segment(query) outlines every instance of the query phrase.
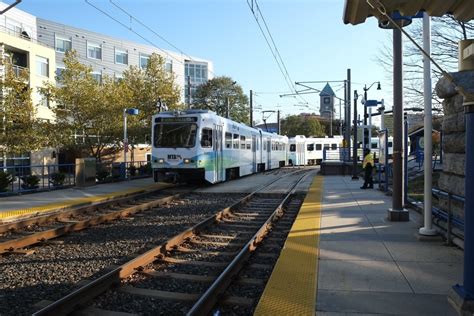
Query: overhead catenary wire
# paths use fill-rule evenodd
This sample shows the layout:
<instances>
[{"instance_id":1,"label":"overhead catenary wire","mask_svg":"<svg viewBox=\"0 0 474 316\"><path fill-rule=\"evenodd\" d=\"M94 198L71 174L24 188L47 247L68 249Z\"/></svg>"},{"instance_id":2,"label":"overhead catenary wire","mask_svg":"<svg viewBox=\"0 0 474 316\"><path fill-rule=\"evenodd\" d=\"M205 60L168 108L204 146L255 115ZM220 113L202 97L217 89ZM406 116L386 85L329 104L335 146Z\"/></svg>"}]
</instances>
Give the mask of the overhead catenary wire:
<instances>
[{"instance_id":1,"label":"overhead catenary wire","mask_svg":"<svg viewBox=\"0 0 474 316\"><path fill-rule=\"evenodd\" d=\"M89 2L89 0L84 0L87 4L94 8L120 25L136 35L148 43L162 52L167 56L170 58L175 60L180 64L184 65L185 63L171 54L165 50L159 47L154 43L136 31L132 28L128 26L100 8Z\"/></svg>"},{"instance_id":2,"label":"overhead catenary wire","mask_svg":"<svg viewBox=\"0 0 474 316\"><path fill-rule=\"evenodd\" d=\"M162 40L169 45L175 49L189 60L195 62L199 62L195 60L195 59L165 38L165 37L161 35L143 22L135 16L133 15L128 11L111 0L108 1L125 14L129 16L131 20L135 21L143 27ZM215 76L217 75L212 71L208 69L209 72ZM128 28L131 29L131 27Z\"/></svg>"},{"instance_id":3,"label":"overhead catenary wire","mask_svg":"<svg viewBox=\"0 0 474 316\"><path fill-rule=\"evenodd\" d=\"M276 62L278 67L284 78L286 83L292 92L296 94L303 101L307 102L303 97L298 94L286 66L276 45L267 23L259 6L257 0L250 0L251 3L247 0L247 3L262 34ZM264 31L259 21L260 16L267 32Z\"/></svg>"}]
</instances>

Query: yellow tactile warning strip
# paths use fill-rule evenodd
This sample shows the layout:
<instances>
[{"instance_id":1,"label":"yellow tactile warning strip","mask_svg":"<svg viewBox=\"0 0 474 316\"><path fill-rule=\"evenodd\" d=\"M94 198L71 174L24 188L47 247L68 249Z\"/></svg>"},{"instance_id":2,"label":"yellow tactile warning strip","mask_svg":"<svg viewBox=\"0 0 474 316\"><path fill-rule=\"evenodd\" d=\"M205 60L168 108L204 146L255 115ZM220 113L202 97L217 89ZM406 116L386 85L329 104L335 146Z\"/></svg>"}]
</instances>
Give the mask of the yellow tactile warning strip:
<instances>
[{"instance_id":1,"label":"yellow tactile warning strip","mask_svg":"<svg viewBox=\"0 0 474 316\"><path fill-rule=\"evenodd\" d=\"M254 315L315 315L318 264L320 232L323 176L316 176L313 180L312 184L290 232L269 280L257 306Z\"/></svg>"},{"instance_id":2,"label":"yellow tactile warning strip","mask_svg":"<svg viewBox=\"0 0 474 316\"><path fill-rule=\"evenodd\" d=\"M105 201L113 198L122 197L129 195L147 191L148 190L157 189L164 186L163 184L155 184L149 186L138 188L131 189L99 195L91 197L78 198L54 203L45 204L29 208L12 210L8 211L0 212L0 221L22 216L33 215L38 215L41 213L54 211L72 207L77 207Z\"/></svg>"}]
</instances>

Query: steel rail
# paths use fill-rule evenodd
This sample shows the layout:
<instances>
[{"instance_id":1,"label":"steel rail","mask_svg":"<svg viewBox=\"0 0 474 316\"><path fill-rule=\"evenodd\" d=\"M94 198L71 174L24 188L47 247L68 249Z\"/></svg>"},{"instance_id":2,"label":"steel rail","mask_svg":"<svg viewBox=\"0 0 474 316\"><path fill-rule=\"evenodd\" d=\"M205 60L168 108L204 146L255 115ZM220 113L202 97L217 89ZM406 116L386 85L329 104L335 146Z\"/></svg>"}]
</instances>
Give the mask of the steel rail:
<instances>
[{"instance_id":1,"label":"steel rail","mask_svg":"<svg viewBox=\"0 0 474 316\"><path fill-rule=\"evenodd\" d=\"M283 209L289 199L294 193L297 186L310 174L305 174L293 185L283 200L265 222L244 246L222 273L218 276L216 280L191 308L191 310L186 314L190 316L201 315L208 315L219 299L229 286L261 242L264 239L271 227L273 222L280 218L283 214Z\"/></svg>"},{"instance_id":2,"label":"steel rail","mask_svg":"<svg viewBox=\"0 0 474 316\"><path fill-rule=\"evenodd\" d=\"M122 279L127 277L138 271L143 270L143 267L158 259L164 258L169 252L178 246L188 238L198 233L204 228L209 226L231 214L233 210L246 203L261 190L286 177L303 171L299 170L298 171L282 176L258 188L230 206L205 219L199 223L176 235L163 243L144 253L99 278L92 281L60 299L46 306L32 314L33 316L58 315L66 315L80 308L84 307L86 303L104 292L110 287L118 283Z\"/></svg>"},{"instance_id":3,"label":"steel rail","mask_svg":"<svg viewBox=\"0 0 474 316\"><path fill-rule=\"evenodd\" d=\"M109 213L96 216L90 216L93 217L86 220L79 221L52 229L34 233L23 237L2 242L0 242L0 254L11 252L17 249L19 249L62 236L71 232L79 231L105 222L128 216L132 214L156 207L180 197L184 193L180 193L154 201L149 202L123 209L124 210L113 211Z\"/></svg>"},{"instance_id":4,"label":"steel rail","mask_svg":"<svg viewBox=\"0 0 474 316\"><path fill-rule=\"evenodd\" d=\"M68 206L57 209L38 216L37 212L26 218L18 219L5 222L0 222L0 234L5 232L12 231L32 225L46 224L57 219L66 218L88 212L95 211L99 208L106 207L112 205L126 203L137 199L144 198L152 194L161 192L170 189L176 188L176 186L168 186L154 189L141 191L127 195L115 198L111 198L104 201L89 203L91 202L85 202L84 204L71 207Z\"/></svg>"}]
</instances>

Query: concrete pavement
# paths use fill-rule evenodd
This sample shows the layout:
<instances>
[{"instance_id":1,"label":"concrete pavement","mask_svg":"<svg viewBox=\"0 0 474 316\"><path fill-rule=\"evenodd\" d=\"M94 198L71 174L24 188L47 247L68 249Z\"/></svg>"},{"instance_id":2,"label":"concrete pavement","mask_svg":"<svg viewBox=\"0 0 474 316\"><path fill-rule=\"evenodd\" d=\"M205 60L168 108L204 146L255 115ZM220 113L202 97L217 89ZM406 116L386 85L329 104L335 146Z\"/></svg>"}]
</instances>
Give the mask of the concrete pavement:
<instances>
[{"instance_id":1,"label":"concrete pavement","mask_svg":"<svg viewBox=\"0 0 474 316\"><path fill-rule=\"evenodd\" d=\"M111 198L118 197L153 189L158 187L168 185L161 183L155 184L152 178L144 178L135 180L96 185L91 187L81 188L76 187L68 189L4 197L0 198L0 222L10 220L19 216L35 215L41 212L45 212L54 211L69 207L74 207L104 201Z\"/></svg>"},{"instance_id":2,"label":"concrete pavement","mask_svg":"<svg viewBox=\"0 0 474 316\"><path fill-rule=\"evenodd\" d=\"M418 228L422 226L422 218L417 212L410 211L410 222L390 222L386 219L388 210L391 206L391 198L376 190L361 190L362 181L353 181L349 176L325 176L324 181L323 202L318 280L317 305L317 315L457 315L447 300L447 294L453 285L462 281L463 265L463 252L455 247L446 247L442 241L418 241L417 236Z\"/></svg>"}]
</instances>

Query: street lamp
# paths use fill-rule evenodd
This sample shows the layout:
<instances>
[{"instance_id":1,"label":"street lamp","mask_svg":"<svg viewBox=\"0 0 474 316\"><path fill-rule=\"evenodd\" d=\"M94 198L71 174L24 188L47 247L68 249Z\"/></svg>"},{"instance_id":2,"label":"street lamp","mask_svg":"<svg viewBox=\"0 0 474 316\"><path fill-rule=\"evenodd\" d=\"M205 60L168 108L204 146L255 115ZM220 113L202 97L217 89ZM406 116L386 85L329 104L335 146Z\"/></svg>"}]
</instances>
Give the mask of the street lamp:
<instances>
[{"instance_id":1,"label":"street lamp","mask_svg":"<svg viewBox=\"0 0 474 316\"><path fill-rule=\"evenodd\" d=\"M138 115L139 110L135 108L126 109L126 107L123 111L124 127L124 136L123 140L124 146L124 166L125 170L124 174L124 178L127 179L127 174L126 170L127 166L127 155L128 147L127 128L127 115Z\"/></svg>"},{"instance_id":2,"label":"street lamp","mask_svg":"<svg viewBox=\"0 0 474 316\"><path fill-rule=\"evenodd\" d=\"M368 100L367 97L367 92L373 85L377 83L377 90L381 90L381 85L379 81L374 81L367 89L367 85L364 85L364 89L363 87L364 93L364 97L363 101L364 107L364 115L363 119L364 129L364 138L363 144L364 142L364 148L368 147L367 146L370 142L368 138L369 138L369 131L367 128L367 106L365 106L366 101Z\"/></svg>"}]
</instances>

